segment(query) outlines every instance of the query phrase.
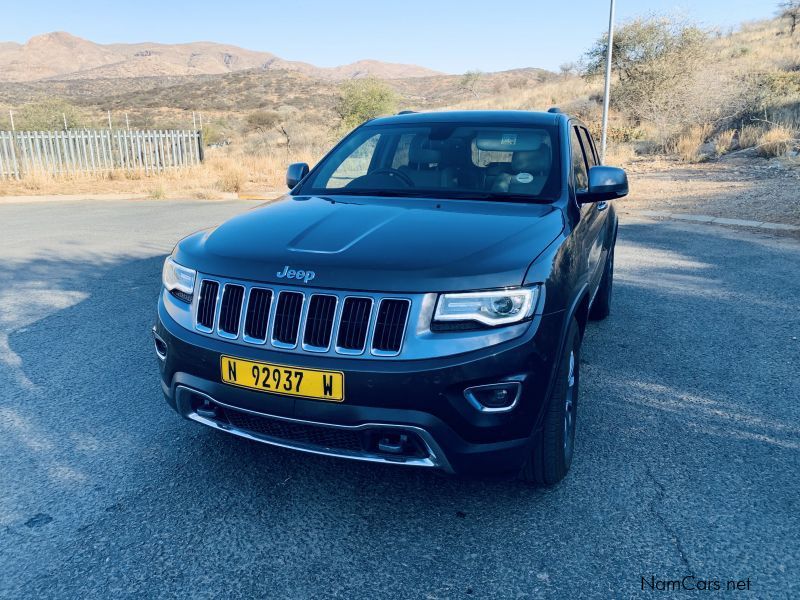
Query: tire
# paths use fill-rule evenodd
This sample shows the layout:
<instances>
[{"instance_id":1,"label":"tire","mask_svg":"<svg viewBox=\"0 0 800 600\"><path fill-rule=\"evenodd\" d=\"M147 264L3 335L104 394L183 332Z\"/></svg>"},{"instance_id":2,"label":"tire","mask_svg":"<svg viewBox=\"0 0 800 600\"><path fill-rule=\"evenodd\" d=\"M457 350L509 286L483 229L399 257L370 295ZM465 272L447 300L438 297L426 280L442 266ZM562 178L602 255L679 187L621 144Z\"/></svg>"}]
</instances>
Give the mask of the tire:
<instances>
[{"instance_id":1,"label":"tire","mask_svg":"<svg viewBox=\"0 0 800 600\"><path fill-rule=\"evenodd\" d=\"M568 331L548 406L543 423L542 431L519 475L522 480L540 485L554 485L565 477L571 465L574 452L575 428L579 386L580 349L581 339L579 327L576 319L572 318Z\"/></svg>"},{"instance_id":2,"label":"tire","mask_svg":"<svg viewBox=\"0 0 800 600\"><path fill-rule=\"evenodd\" d=\"M589 313L589 320L598 321L606 318L610 313L613 287L614 253L615 243L611 248L608 254L602 278L597 292L591 306Z\"/></svg>"}]
</instances>

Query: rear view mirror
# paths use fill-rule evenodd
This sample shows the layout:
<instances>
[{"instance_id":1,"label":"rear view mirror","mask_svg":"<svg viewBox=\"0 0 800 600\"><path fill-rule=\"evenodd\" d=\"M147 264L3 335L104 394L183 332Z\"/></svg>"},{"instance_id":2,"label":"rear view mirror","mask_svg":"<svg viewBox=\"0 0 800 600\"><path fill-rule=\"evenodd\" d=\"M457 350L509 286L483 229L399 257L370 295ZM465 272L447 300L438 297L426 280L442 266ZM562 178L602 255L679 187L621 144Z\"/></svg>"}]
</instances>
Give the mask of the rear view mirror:
<instances>
[{"instance_id":1,"label":"rear view mirror","mask_svg":"<svg viewBox=\"0 0 800 600\"><path fill-rule=\"evenodd\" d=\"M628 182L626 172L621 168L606 166L591 166L588 175L589 188L588 193L582 194L580 198L580 203L589 203L612 200L624 197L628 194Z\"/></svg>"},{"instance_id":2,"label":"rear view mirror","mask_svg":"<svg viewBox=\"0 0 800 600\"><path fill-rule=\"evenodd\" d=\"M309 166L305 163L291 163L287 169L286 178L286 184L289 189L293 189L309 172Z\"/></svg>"}]
</instances>

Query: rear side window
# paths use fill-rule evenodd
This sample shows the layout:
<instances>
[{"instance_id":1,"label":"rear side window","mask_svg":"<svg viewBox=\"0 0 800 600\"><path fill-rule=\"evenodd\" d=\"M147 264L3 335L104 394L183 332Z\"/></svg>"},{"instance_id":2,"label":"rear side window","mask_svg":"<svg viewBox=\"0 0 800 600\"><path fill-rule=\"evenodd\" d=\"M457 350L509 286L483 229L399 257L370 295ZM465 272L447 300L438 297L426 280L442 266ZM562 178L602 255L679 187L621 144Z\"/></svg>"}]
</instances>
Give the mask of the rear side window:
<instances>
[{"instance_id":1,"label":"rear side window","mask_svg":"<svg viewBox=\"0 0 800 600\"><path fill-rule=\"evenodd\" d=\"M573 181L576 192L588 192L588 172L587 163L583 153L582 146L577 131L578 127L572 127L570 139L573 174Z\"/></svg>"},{"instance_id":2,"label":"rear side window","mask_svg":"<svg viewBox=\"0 0 800 600\"><path fill-rule=\"evenodd\" d=\"M598 165L599 163L591 136L584 127L579 128L580 136L584 151L589 167Z\"/></svg>"}]
</instances>

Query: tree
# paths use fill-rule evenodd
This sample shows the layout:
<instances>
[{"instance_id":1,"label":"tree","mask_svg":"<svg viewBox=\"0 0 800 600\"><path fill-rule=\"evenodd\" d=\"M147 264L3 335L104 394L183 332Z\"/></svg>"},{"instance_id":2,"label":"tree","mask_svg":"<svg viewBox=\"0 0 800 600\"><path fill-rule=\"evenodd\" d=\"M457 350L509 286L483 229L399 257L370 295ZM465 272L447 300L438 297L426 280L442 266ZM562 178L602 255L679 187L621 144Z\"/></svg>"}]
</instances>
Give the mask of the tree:
<instances>
[{"instance_id":1,"label":"tree","mask_svg":"<svg viewBox=\"0 0 800 600\"><path fill-rule=\"evenodd\" d=\"M612 104L635 121L667 122L684 115L687 108L687 97L684 93L689 87L707 55L708 34L698 27L666 17L635 18L622 26L615 32L612 59L612 71L620 80L611 93ZM591 77L604 73L607 50L607 35L603 35L586 54L586 75Z\"/></svg>"},{"instance_id":2,"label":"tree","mask_svg":"<svg viewBox=\"0 0 800 600\"><path fill-rule=\"evenodd\" d=\"M276 111L272 111L260 110L249 113L246 118L246 123L248 130L252 131L265 132L274 128L280 120L280 114Z\"/></svg>"},{"instance_id":3,"label":"tree","mask_svg":"<svg viewBox=\"0 0 800 600\"><path fill-rule=\"evenodd\" d=\"M459 82L459 87L464 90L472 94L476 98L478 98L477 88L483 76L482 72L478 70L470 70L463 74Z\"/></svg>"},{"instance_id":4,"label":"tree","mask_svg":"<svg viewBox=\"0 0 800 600\"><path fill-rule=\"evenodd\" d=\"M790 35L794 35L798 24L800 21L800 0L787 0L779 4L778 16L789 21L790 23Z\"/></svg>"},{"instance_id":5,"label":"tree","mask_svg":"<svg viewBox=\"0 0 800 600\"><path fill-rule=\"evenodd\" d=\"M34 102L24 105L19 111L15 111L14 118L16 128L22 130L35 130L44 131L61 130L65 128L65 118L67 128L76 128L86 124L80 109L60 99L53 98Z\"/></svg>"},{"instance_id":6,"label":"tree","mask_svg":"<svg viewBox=\"0 0 800 600\"><path fill-rule=\"evenodd\" d=\"M246 118L247 127L252 131L256 131L264 133L270 130L275 130L285 138L287 154L289 152L291 144L291 138L283 121L283 115L277 111L269 111L261 110L250 113Z\"/></svg>"},{"instance_id":7,"label":"tree","mask_svg":"<svg viewBox=\"0 0 800 600\"><path fill-rule=\"evenodd\" d=\"M373 78L351 79L341 85L339 97L336 102L335 111L340 118L342 127L348 130L355 128L363 122L381 115L395 113L398 99L396 93L383 82Z\"/></svg>"}]
</instances>

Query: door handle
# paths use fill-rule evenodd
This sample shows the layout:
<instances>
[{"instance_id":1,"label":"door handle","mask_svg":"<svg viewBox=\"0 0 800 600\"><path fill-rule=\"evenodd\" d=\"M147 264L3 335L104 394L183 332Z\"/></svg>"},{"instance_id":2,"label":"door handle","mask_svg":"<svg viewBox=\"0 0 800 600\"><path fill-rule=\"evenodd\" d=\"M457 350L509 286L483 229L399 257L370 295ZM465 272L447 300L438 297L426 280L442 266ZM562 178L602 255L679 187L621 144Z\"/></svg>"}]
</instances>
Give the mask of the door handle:
<instances>
[{"instance_id":1,"label":"door handle","mask_svg":"<svg viewBox=\"0 0 800 600\"><path fill-rule=\"evenodd\" d=\"M606 210L609 204L605 201L601 201L596 204L597 209L598 213L600 211Z\"/></svg>"}]
</instances>

